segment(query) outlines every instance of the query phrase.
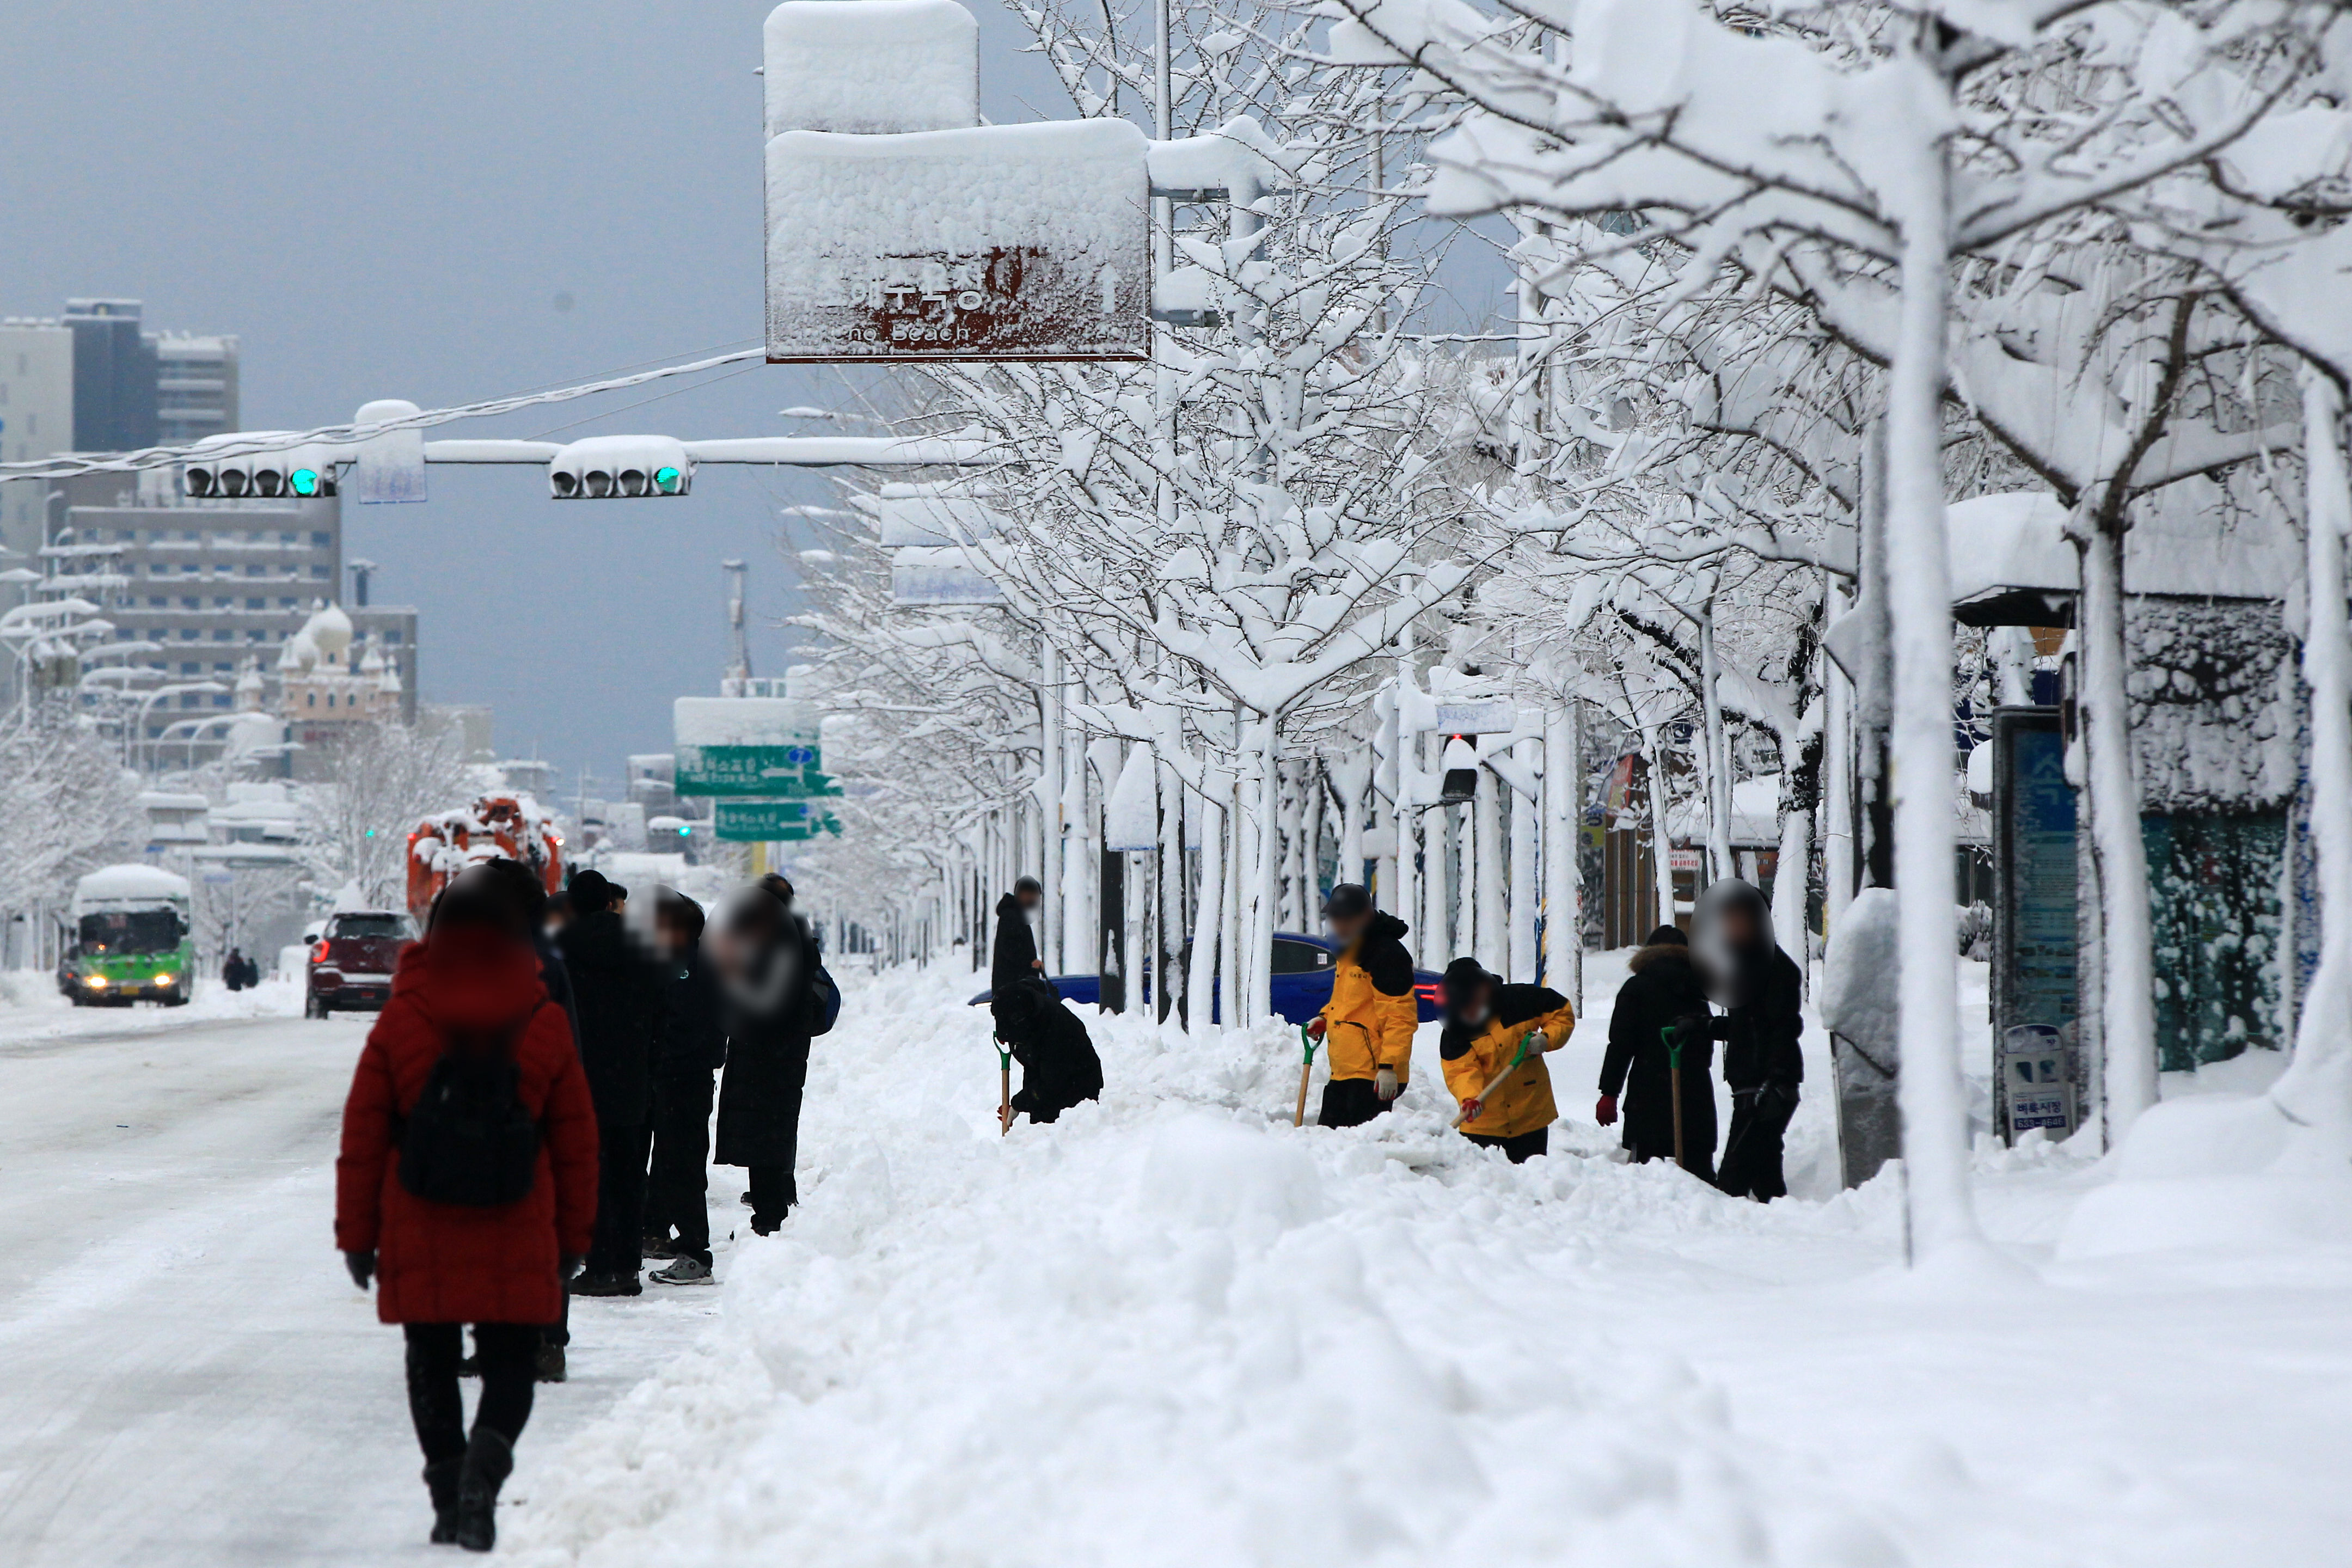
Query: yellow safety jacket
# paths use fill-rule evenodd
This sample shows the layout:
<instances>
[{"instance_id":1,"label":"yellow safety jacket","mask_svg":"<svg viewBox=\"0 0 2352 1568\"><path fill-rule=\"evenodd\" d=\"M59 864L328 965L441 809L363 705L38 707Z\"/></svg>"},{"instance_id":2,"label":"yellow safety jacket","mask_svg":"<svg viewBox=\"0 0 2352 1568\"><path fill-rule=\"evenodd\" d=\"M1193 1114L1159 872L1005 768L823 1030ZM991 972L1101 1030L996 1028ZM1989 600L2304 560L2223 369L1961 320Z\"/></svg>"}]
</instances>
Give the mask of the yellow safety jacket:
<instances>
[{"instance_id":1,"label":"yellow safety jacket","mask_svg":"<svg viewBox=\"0 0 2352 1568\"><path fill-rule=\"evenodd\" d=\"M1441 1035L1441 1055L1446 1083L1458 1103L1478 1096L1531 1032L1541 1032L1540 1050L1531 1046L1527 1059L1483 1100L1480 1115L1462 1127L1464 1133L1494 1138L1510 1138L1549 1126L1559 1116L1542 1053L1559 1048L1573 1029L1574 1014L1566 999L1549 988L1528 984L1505 984L1495 987L1492 1016L1483 1028L1473 1031L1449 1024Z\"/></svg>"},{"instance_id":2,"label":"yellow safety jacket","mask_svg":"<svg viewBox=\"0 0 2352 1568\"><path fill-rule=\"evenodd\" d=\"M1391 914L1376 911L1363 935L1340 955L1335 967L1332 997L1318 1014L1326 1025L1327 1061L1331 1080L1371 1079L1381 1066L1392 1068L1401 1083L1408 1079L1418 1012L1412 963L1399 939L1410 929Z\"/></svg>"}]
</instances>

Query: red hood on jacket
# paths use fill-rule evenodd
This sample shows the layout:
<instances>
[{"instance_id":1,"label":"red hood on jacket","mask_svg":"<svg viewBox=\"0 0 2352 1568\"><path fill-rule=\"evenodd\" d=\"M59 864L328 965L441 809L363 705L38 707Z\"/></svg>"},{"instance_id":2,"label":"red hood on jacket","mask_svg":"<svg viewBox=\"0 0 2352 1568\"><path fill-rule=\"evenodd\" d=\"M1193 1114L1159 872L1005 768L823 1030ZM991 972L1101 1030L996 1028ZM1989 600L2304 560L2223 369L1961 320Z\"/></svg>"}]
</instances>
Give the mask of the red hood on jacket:
<instances>
[{"instance_id":1,"label":"red hood on jacket","mask_svg":"<svg viewBox=\"0 0 2352 1568\"><path fill-rule=\"evenodd\" d=\"M546 996L538 954L527 944L481 928L457 928L431 935L402 951L392 985L394 996L408 995L436 1024L460 1029L488 1029L510 1025L529 1015Z\"/></svg>"}]
</instances>

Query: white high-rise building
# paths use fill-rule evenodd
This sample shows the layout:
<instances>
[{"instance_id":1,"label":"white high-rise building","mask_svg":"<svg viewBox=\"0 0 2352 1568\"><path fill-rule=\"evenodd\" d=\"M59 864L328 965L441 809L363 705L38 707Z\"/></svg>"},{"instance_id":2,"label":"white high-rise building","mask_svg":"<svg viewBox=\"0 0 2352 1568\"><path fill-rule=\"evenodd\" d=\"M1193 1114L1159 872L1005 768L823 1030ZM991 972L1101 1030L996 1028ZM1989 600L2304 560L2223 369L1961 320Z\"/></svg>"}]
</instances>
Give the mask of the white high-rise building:
<instances>
[{"instance_id":1,"label":"white high-rise building","mask_svg":"<svg viewBox=\"0 0 2352 1568\"><path fill-rule=\"evenodd\" d=\"M74 334L56 320L9 319L0 321L0 461L25 461L74 449ZM48 487L46 481L26 479L0 484L0 547L13 553L0 566L39 567L35 557L43 541L43 520ZM0 605L13 602L13 595L0 593Z\"/></svg>"}]
</instances>

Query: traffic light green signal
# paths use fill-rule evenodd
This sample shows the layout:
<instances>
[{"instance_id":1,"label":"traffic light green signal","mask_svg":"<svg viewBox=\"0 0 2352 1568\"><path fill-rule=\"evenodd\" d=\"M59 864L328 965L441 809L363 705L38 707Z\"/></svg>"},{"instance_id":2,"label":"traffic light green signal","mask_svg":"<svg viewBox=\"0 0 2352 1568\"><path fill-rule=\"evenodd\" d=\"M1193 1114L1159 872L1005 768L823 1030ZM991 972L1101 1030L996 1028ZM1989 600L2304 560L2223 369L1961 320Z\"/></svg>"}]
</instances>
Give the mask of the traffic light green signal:
<instances>
[{"instance_id":1,"label":"traffic light green signal","mask_svg":"<svg viewBox=\"0 0 2352 1568\"><path fill-rule=\"evenodd\" d=\"M679 493L682 479L681 471L674 466L664 466L657 468L653 476L656 490L660 493L673 495Z\"/></svg>"},{"instance_id":2,"label":"traffic light green signal","mask_svg":"<svg viewBox=\"0 0 2352 1568\"><path fill-rule=\"evenodd\" d=\"M308 468L297 468L289 476L289 487L295 495L307 498L316 496L320 490L320 479L317 470Z\"/></svg>"}]
</instances>

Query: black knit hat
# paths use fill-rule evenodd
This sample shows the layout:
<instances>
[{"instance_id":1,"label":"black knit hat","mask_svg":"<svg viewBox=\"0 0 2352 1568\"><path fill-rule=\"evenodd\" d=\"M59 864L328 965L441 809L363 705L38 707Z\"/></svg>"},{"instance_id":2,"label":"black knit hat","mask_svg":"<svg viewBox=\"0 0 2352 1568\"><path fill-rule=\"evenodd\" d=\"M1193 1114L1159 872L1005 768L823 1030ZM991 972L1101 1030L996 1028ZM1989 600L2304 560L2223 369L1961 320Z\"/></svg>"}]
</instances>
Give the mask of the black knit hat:
<instances>
[{"instance_id":1,"label":"black knit hat","mask_svg":"<svg viewBox=\"0 0 2352 1568\"><path fill-rule=\"evenodd\" d=\"M1340 883L1334 886L1324 901L1322 912L1326 918L1349 918L1371 913L1375 906L1369 889L1360 884Z\"/></svg>"},{"instance_id":2,"label":"black knit hat","mask_svg":"<svg viewBox=\"0 0 2352 1568\"><path fill-rule=\"evenodd\" d=\"M1483 968L1475 957L1464 956L1452 961L1444 972L1443 984L1447 996L1465 994L1475 986L1495 982L1496 977Z\"/></svg>"},{"instance_id":3,"label":"black knit hat","mask_svg":"<svg viewBox=\"0 0 2352 1568\"><path fill-rule=\"evenodd\" d=\"M1675 926L1669 924L1658 927L1650 933L1645 942L1645 945L1654 946L1662 945L1688 946L1688 939L1685 933Z\"/></svg>"},{"instance_id":4,"label":"black knit hat","mask_svg":"<svg viewBox=\"0 0 2352 1568\"><path fill-rule=\"evenodd\" d=\"M583 869L574 875L568 886L568 890L574 911L583 914L600 912L609 909L613 901L614 888L610 881L595 869Z\"/></svg>"}]
</instances>

